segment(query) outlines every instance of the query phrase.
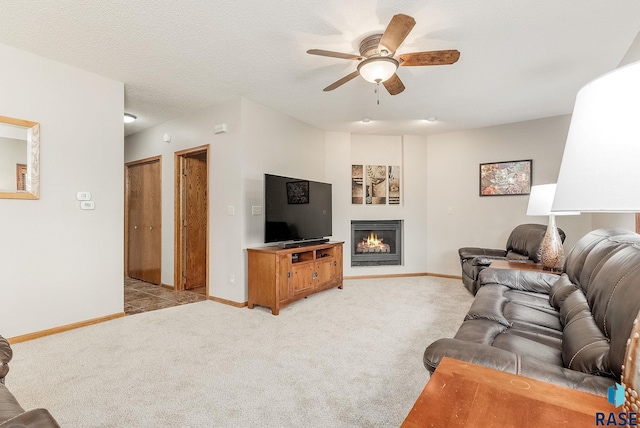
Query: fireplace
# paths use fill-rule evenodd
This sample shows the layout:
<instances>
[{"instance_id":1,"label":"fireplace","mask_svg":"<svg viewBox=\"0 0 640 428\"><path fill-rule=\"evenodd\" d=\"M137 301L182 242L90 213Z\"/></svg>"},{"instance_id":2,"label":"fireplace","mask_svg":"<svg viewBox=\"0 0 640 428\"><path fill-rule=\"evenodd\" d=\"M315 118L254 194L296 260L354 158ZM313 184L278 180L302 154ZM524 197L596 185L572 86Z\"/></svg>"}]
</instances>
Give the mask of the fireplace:
<instances>
[{"instance_id":1,"label":"fireplace","mask_svg":"<svg viewBox=\"0 0 640 428\"><path fill-rule=\"evenodd\" d=\"M367 266L402 265L402 220L351 220L351 266Z\"/></svg>"}]
</instances>

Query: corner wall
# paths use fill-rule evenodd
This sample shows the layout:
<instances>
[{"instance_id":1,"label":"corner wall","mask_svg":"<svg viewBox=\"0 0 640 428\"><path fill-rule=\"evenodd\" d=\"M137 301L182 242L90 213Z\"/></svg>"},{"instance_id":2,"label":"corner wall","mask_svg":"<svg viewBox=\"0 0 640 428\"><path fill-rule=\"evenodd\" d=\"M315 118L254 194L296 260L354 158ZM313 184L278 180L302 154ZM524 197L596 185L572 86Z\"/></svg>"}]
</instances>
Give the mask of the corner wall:
<instances>
[{"instance_id":1,"label":"corner wall","mask_svg":"<svg viewBox=\"0 0 640 428\"><path fill-rule=\"evenodd\" d=\"M429 178L427 166L427 136L382 136L327 132L325 139L327 158L326 174L333 184L333 235L332 240L345 241L344 262L344 276L357 276L420 273L427 273L428 248L426 244L427 230L427 193L424 189ZM404 220L403 251L403 266L377 266L351 267L350 240L350 220L369 220L371 219L397 219ZM401 204L396 206L392 205L352 205L351 200L351 164L384 165L399 165L401 169Z\"/></svg>"},{"instance_id":2,"label":"corner wall","mask_svg":"<svg viewBox=\"0 0 640 428\"><path fill-rule=\"evenodd\" d=\"M458 248L468 246L504 249L509 234L514 227L522 223L536 223L547 224L547 217L526 216L528 196L479 196L479 163L533 159L532 185L556 183L570 121L570 115L555 117L458 132L428 136L427 165L429 178L426 189L429 196L427 214L429 259L428 270L433 273L460 275ZM592 229L590 213L577 216L556 217L557 225L566 232L565 251L569 250L579 238Z\"/></svg>"},{"instance_id":3,"label":"corner wall","mask_svg":"<svg viewBox=\"0 0 640 428\"><path fill-rule=\"evenodd\" d=\"M0 200L0 219L2 223L2 243L0 250L0 283L3 293L0 315L1 335L12 337L123 312L122 242L123 224L122 172L124 87L122 83L105 78L4 45L0 45L0 115L39 122L41 127L41 196L39 200ZM82 211L75 197L77 191L89 191L96 205L93 211Z\"/></svg>"}]
</instances>

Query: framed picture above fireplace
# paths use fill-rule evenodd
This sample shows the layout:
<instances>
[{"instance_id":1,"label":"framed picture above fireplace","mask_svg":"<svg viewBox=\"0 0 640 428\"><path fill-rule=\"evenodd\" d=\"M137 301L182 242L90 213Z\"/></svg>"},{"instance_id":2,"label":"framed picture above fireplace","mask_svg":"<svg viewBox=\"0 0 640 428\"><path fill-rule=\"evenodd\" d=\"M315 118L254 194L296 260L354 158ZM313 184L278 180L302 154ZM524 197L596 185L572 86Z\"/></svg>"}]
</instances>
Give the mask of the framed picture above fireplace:
<instances>
[{"instance_id":1,"label":"framed picture above fireplace","mask_svg":"<svg viewBox=\"0 0 640 428\"><path fill-rule=\"evenodd\" d=\"M372 206L387 205L401 205L401 170L399 165L371 165L353 164L351 176L352 200L352 204L359 205L363 204Z\"/></svg>"},{"instance_id":2,"label":"framed picture above fireplace","mask_svg":"<svg viewBox=\"0 0 640 428\"><path fill-rule=\"evenodd\" d=\"M496 196L519 195L526 195L530 194L532 178L532 159L526 160L509 161L480 164L480 174L479 181L480 185L479 196Z\"/></svg>"}]
</instances>

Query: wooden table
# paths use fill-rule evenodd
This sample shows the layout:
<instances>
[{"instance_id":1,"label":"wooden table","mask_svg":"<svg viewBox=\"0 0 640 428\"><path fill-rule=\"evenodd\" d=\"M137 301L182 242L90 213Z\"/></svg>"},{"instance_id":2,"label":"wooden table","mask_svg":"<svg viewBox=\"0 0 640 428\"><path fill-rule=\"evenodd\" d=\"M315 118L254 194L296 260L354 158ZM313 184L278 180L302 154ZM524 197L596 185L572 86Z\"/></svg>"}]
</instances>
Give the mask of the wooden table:
<instances>
[{"instance_id":1,"label":"wooden table","mask_svg":"<svg viewBox=\"0 0 640 428\"><path fill-rule=\"evenodd\" d=\"M607 415L617 410L603 397L524 377L445 357L432 376L402 425L403 428L434 427L581 427L595 426L595 412L603 412Z\"/></svg>"},{"instance_id":2,"label":"wooden table","mask_svg":"<svg viewBox=\"0 0 640 428\"><path fill-rule=\"evenodd\" d=\"M496 260L491 263L489 267L497 269L510 269L523 270L534 271L557 274L562 273L545 268L539 263L530 263L513 261L505 260Z\"/></svg>"}]
</instances>

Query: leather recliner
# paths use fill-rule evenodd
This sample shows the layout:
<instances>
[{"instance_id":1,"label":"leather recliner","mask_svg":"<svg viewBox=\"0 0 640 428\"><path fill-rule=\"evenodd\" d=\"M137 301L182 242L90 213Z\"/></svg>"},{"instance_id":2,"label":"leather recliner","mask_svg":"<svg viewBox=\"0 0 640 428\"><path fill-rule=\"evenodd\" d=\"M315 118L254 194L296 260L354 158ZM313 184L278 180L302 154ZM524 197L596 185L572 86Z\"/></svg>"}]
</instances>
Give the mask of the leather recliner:
<instances>
[{"instance_id":1,"label":"leather recliner","mask_svg":"<svg viewBox=\"0 0 640 428\"><path fill-rule=\"evenodd\" d=\"M475 296L478 289L478 277L481 271L489 266L494 260L508 260L532 263L539 263L541 259L540 251L542 240L548 226L540 224L522 224L513 229L507 241L506 250L474 247L463 247L458 250L462 271L462 280L466 288ZM564 232L558 228L560 237L563 243L566 236Z\"/></svg>"},{"instance_id":2,"label":"leather recliner","mask_svg":"<svg viewBox=\"0 0 640 428\"><path fill-rule=\"evenodd\" d=\"M25 411L20 405L15 397L7 388L4 384L4 380L9 370L8 364L11 359L13 354L9 343L4 337L0 336L0 428L8 427L15 428L20 427L43 428L59 428L60 426L52 416L46 409L40 408Z\"/></svg>"},{"instance_id":3,"label":"leather recliner","mask_svg":"<svg viewBox=\"0 0 640 428\"><path fill-rule=\"evenodd\" d=\"M439 339L426 348L423 361L426 368L432 373L443 357L450 357L499 370L605 396L609 387L620 380L626 347L634 321L640 310L640 235L622 229L612 228L593 231L581 238L566 257L564 273L560 276L544 272L487 268L480 273L479 281L480 287L466 317L454 338Z\"/></svg>"}]
</instances>

